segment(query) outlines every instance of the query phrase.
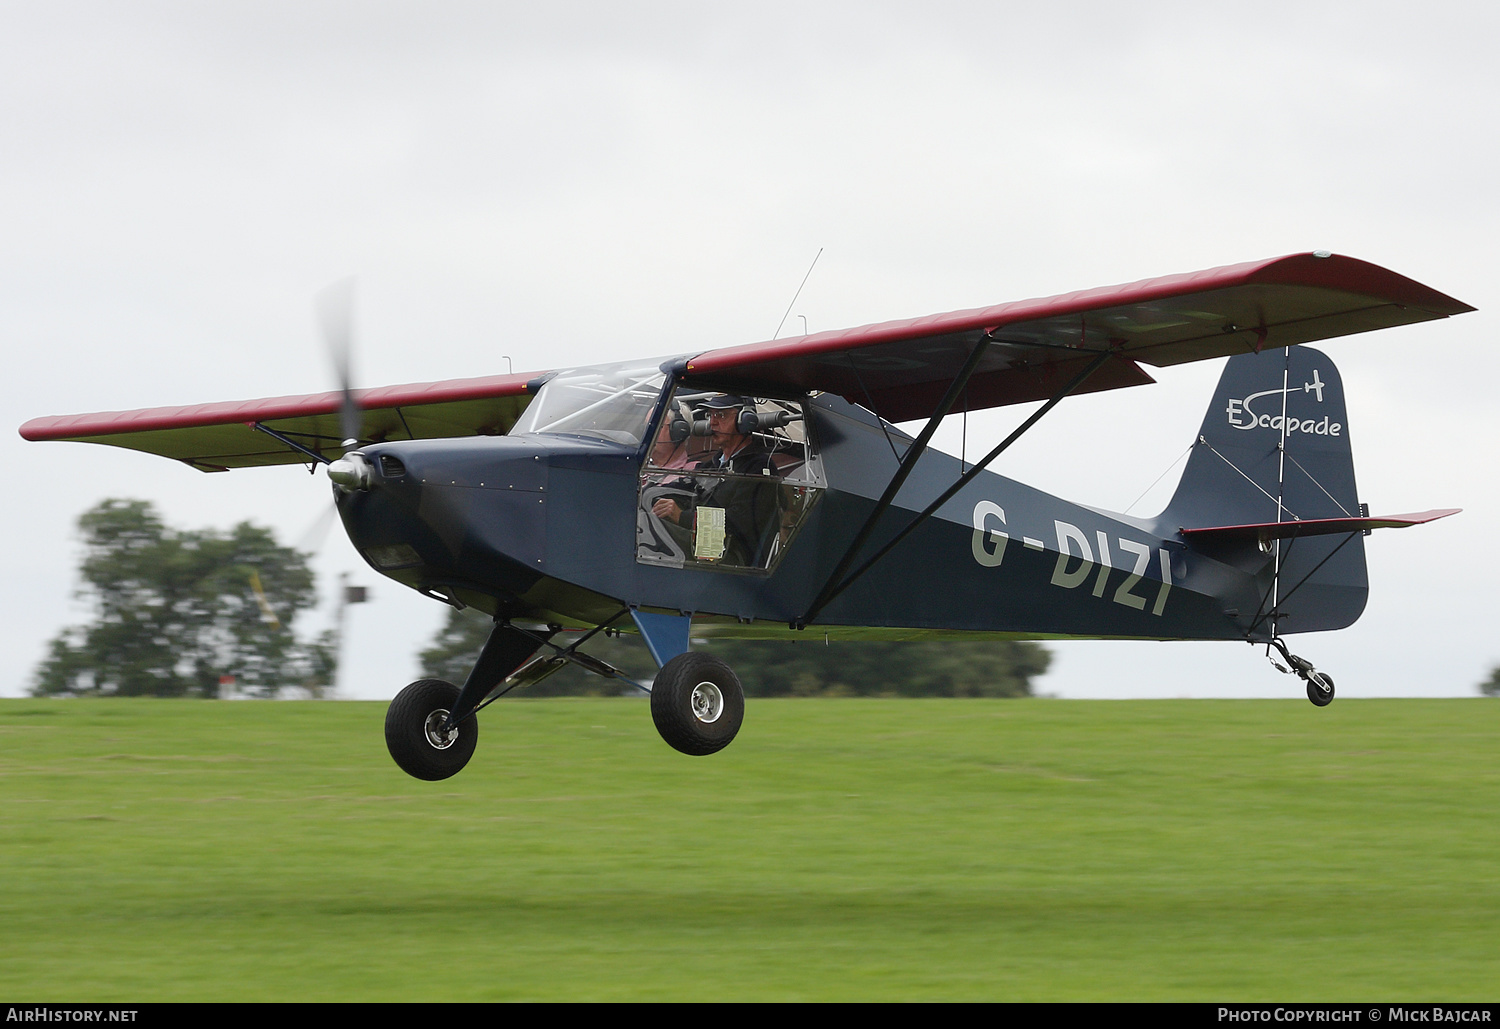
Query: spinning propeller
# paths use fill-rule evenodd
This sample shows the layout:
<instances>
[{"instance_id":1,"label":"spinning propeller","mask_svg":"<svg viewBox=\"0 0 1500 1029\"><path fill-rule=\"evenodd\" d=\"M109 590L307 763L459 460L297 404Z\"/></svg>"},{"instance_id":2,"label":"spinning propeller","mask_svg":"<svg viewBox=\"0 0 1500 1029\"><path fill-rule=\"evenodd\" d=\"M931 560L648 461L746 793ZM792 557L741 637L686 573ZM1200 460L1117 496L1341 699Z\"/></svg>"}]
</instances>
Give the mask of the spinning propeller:
<instances>
[{"instance_id":1,"label":"spinning propeller","mask_svg":"<svg viewBox=\"0 0 1500 1029\"><path fill-rule=\"evenodd\" d=\"M357 445L361 424L358 404L352 389L353 309L355 279L349 278L332 284L320 293L315 304L322 327L325 345L334 368L342 398L340 413L341 446L346 450Z\"/></svg>"},{"instance_id":2,"label":"spinning propeller","mask_svg":"<svg viewBox=\"0 0 1500 1029\"><path fill-rule=\"evenodd\" d=\"M333 363L341 396L339 432L342 456L327 465L329 478L343 488L356 489L368 487L372 470L362 457L345 453L359 445L362 420L358 403L352 388L353 308L355 279L351 278L334 283L319 294L316 305L326 347Z\"/></svg>"}]
</instances>

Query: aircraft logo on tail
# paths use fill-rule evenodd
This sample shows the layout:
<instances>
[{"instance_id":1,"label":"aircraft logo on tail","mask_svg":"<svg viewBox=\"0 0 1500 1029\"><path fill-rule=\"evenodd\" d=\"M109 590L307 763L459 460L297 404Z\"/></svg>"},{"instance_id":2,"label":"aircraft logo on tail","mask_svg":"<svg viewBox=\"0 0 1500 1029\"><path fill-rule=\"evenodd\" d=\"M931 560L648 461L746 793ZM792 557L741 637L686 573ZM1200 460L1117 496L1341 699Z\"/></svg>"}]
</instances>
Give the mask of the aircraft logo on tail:
<instances>
[{"instance_id":1,"label":"aircraft logo on tail","mask_svg":"<svg viewBox=\"0 0 1500 1029\"><path fill-rule=\"evenodd\" d=\"M1314 394L1318 403L1324 403L1323 391L1326 384L1321 380L1318 370L1314 369L1312 381L1303 383L1300 387L1292 386L1253 393L1241 399L1230 399L1227 409L1228 424L1236 429L1247 430L1267 428L1281 432L1283 419L1281 414L1257 414L1252 408L1252 403L1262 397L1297 393ZM1326 416L1320 420L1313 418L1287 418L1285 427L1287 434L1299 432L1312 435L1340 436L1343 428L1342 423L1332 421Z\"/></svg>"}]
</instances>

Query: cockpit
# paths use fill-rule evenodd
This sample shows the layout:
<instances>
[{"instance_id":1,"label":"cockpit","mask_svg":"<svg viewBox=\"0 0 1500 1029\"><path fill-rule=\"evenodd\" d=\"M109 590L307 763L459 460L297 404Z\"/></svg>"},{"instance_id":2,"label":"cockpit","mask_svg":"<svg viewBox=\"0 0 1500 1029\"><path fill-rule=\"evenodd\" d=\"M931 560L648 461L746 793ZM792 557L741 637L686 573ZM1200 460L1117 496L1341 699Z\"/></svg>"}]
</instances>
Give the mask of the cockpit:
<instances>
[{"instance_id":1,"label":"cockpit","mask_svg":"<svg viewBox=\"0 0 1500 1029\"><path fill-rule=\"evenodd\" d=\"M757 397L674 383L667 398L668 379L657 364L577 369L560 373L546 382L512 430L512 434L558 434L590 437L645 450L639 477L636 554L638 562L669 567L768 573L776 567L826 485L812 435L808 430L805 398Z\"/></svg>"},{"instance_id":2,"label":"cockpit","mask_svg":"<svg viewBox=\"0 0 1500 1029\"><path fill-rule=\"evenodd\" d=\"M803 400L758 397L679 386L670 397L642 470L638 523L637 559L643 563L744 571L769 571L775 567L825 485L807 426Z\"/></svg>"}]
</instances>

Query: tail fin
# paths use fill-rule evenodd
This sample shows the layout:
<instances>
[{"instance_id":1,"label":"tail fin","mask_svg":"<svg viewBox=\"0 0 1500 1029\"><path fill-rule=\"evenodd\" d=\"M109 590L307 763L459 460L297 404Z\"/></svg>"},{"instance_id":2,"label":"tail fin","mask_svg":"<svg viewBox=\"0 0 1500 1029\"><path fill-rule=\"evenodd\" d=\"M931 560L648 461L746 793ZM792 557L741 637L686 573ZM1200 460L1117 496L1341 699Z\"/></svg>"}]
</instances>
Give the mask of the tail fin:
<instances>
[{"instance_id":1,"label":"tail fin","mask_svg":"<svg viewBox=\"0 0 1500 1029\"><path fill-rule=\"evenodd\" d=\"M1342 383L1336 367L1324 353L1301 345L1279 350L1236 356L1227 363L1180 483L1160 522L1163 531L1332 519L1360 517ZM1211 557L1255 574L1263 596L1259 612L1239 611L1238 620L1252 637L1340 628L1353 623L1364 610L1368 588L1362 533L1356 529L1346 533L1300 536L1293 531L1269 534L1280 539L1230 538L1225 534L1188 534L1190 545Z\"/></svg>"}]
</instances>

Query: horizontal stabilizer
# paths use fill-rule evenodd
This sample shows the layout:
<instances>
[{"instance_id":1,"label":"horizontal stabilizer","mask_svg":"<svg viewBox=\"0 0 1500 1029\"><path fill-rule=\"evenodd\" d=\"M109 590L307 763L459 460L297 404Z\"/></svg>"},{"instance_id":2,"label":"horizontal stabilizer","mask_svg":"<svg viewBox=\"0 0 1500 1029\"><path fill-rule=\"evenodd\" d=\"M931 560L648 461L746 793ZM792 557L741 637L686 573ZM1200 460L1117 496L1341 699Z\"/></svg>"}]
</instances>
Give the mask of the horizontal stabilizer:
<instances>
[{"instance_id":1,"label":"horizontal stabilizer","mask_svg":"<svg viewBox=\"0 0 1500 1029\"><path fill-rule=\"evenodd\" d=\"M1458 513L1462 509L1436 509L1422 512L1372 517L1347 517L1284 521L1254 524L1180 529L1181 535L1192 541L1252 541L1267 542L1271 540L1367 531L1379 528L1400 528L1429 522Z\"/></svg>"}]
</instances>

